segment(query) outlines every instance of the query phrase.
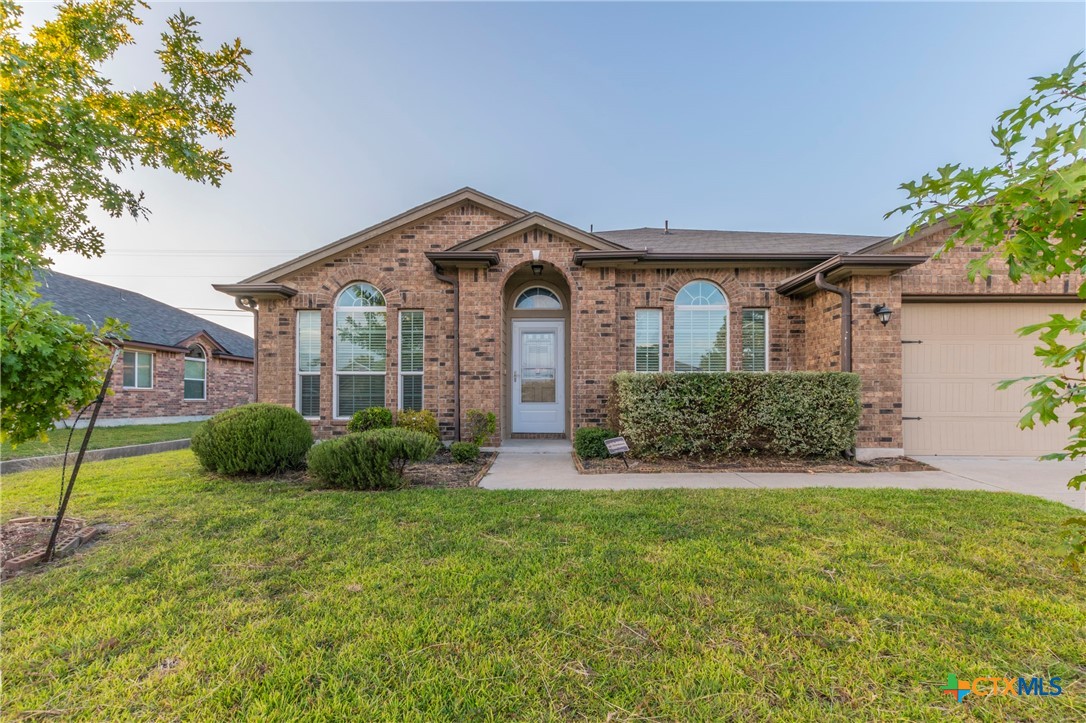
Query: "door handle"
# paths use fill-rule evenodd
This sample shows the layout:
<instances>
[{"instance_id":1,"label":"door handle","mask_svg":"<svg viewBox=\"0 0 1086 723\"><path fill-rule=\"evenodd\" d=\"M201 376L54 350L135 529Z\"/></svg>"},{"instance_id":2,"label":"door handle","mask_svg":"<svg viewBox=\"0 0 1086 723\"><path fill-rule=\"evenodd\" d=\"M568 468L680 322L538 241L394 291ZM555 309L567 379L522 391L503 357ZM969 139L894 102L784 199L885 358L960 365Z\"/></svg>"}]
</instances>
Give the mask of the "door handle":
<instances>
[{"instance_id":1,"label":"door handle","mask_svg":"<svg viewBox=\"0 0 1086 723\"><path fill-rule=\"evenodd\" d=\"M513 382L516 383L518 379L518 375L517 371L514 371L513 374Z\"/></svg>"}]
</instances>

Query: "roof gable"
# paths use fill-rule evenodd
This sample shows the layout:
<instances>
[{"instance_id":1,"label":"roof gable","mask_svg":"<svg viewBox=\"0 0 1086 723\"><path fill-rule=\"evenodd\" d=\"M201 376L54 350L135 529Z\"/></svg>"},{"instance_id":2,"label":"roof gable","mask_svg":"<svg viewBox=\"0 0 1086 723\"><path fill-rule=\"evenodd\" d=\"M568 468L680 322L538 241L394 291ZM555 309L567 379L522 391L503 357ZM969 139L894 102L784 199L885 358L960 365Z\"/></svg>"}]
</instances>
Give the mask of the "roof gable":
<instances>
[{"instance_id":1,"label":"roof gable","mask_svg":"<svg viewBox=\"0 0 1086 723\"><path fill-rule=\"evenodd\" d=\"M469 187L465 187L446 195L434 199L372 226L261 272L243 280L241 284L267 283L276 281L287 274L315 263L402 227L412 224L445 209L468 202L510 218L520 218L528 212Z\"/></svg>"},{"instance_id":2,"label":"roof gable","mask_svg":"<svg viewBox=\"0 0 1086 723\"><path fill-rule=\"evenodd\" d=\"M589 248L600 250L610 250L623 249L624 247L595 234L586 232L580 229L537 212L532 212L508 224L450 247L447 252L459 252L476 251L511 235L537 228L541 228L570 239Z\"/></svg>"},{"instance_id":3,"label":"roof gable","mask_svg":"<svg viewBox=\"0 0 1086 723\"><path fill-rule=\"evenodd\" d=\"M226 353L232 356L253 358L253 339L246 335L138 293L49 270L38 272L39 286L37 290L43 302L51 302L57 310L84 323L90 321L97 325L102 324L107 317L113 317L128 325L128 335L131 342L170 347L176 347L202 333L212 340Z\"/></svg>"}]
</instances>

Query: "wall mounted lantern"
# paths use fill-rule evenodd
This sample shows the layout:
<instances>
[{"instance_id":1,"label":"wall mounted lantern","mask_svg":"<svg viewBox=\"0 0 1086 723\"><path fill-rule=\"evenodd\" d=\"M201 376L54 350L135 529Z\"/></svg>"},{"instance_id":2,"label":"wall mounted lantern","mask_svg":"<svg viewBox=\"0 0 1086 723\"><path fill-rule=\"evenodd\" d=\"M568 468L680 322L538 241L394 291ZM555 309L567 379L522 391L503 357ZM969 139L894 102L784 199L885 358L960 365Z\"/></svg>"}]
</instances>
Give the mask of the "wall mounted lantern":
<instances>
[{"instance_id":1,"label":"wall mounted lantern","mask_svg":"<svg viewBox=\"0 0 1086 723\"><path fill-rule=\"evenodd\" d=\"M534 276L538 277L542 274L544 267L540 260L540 250L532 250L532 260L530 267Z\"/></svg>"},{"instance_id":2,"label":"wall mounted lantern","mask_svg":"<svg viewBox=\"0 0 1086 723\"><path fill-rule=\"evenodd\" d=\"M872 310L884 326L889 323L893 312L890 308L882 304L879 304Z\"/></svg>"}]
</instances>

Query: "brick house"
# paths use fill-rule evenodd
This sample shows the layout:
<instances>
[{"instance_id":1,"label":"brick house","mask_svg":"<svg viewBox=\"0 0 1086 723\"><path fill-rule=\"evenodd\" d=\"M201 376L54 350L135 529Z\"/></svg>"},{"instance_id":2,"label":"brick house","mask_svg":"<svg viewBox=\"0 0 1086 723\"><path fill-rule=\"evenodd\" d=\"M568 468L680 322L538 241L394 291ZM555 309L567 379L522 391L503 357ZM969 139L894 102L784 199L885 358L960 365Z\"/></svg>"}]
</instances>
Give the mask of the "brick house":
<instances>
[{"instance_id":1,"label":"brick house","mask_svg":"<svg viewBox=\"0 0 1086 723\"><path fill-rule=\"evenodd\" d=\"M248 336L137 293L52 271L39 274L41 301L50 302L61 312L80 320L100 324L110 316L128 324L128 339L124 342L122 358L114 372L111 395L106 397L100 412L99 425L200 420L223 410L253 401L253 340Z\"/></svg>"},{"instance_id":2,"label":"brick house","mask_svg":"<svg viewBox=\"0 0 1086 723\"><path fill-rule=\"evenodd\" d=\"M606 424L609 378L618 371L853 370L862 377L862 416L856 453L866 457L902 454L1033 454L1058 448L1067 431L1054 428L1027 432L1014 429L1023 393L994 391L993 382L1037 369L1029 340L1020 340L1013 330L1050 313L1082 308L1068 282L1011 285L997 273L985 282L968 283L964 268L977 250L959 249L936 260L931 257L950 231L936 225L898 245L882 237L647 228L592 233L466 187L234 284L214 286L255 314L258 400L298 407L322 437L341 433L354 410L374 405L433 410L447 439L457 439L467 410L475 408L496 412L500 437L567 435L581 426Z\"/></svg>"}]
</instances>

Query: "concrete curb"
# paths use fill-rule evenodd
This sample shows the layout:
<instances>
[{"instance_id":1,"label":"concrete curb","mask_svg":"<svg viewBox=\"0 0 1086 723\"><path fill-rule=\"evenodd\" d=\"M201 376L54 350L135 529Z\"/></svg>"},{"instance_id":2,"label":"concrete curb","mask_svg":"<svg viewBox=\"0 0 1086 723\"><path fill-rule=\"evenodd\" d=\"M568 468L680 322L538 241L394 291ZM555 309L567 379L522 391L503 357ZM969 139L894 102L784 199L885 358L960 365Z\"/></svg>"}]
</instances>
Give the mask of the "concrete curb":
<instances>
[{"instance_id":1,"label":"concrete curb","mask_svg":"<svg viewBox=\"0 0 1086 723\"><path fill-rule=\"evenodd\" d=\"M180 439L167 441L94 450L88 450L84 457L84 462L100 461L145 455L189 448L191 439ZM6 474L63 465L64 454L0 461L0 474ZM68 455L69 465L73 464L78 450L74 450Z\"/></svg>"}]
</instances>

